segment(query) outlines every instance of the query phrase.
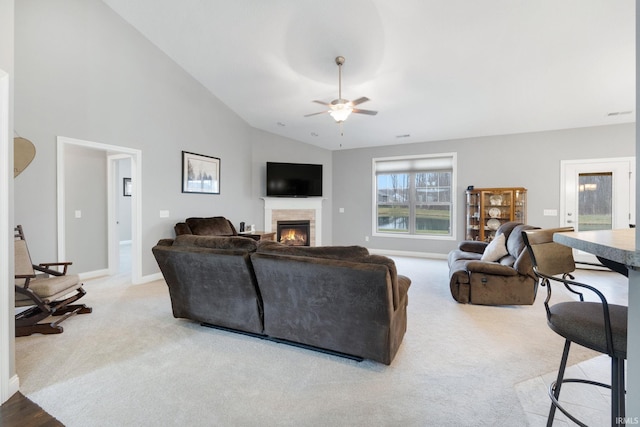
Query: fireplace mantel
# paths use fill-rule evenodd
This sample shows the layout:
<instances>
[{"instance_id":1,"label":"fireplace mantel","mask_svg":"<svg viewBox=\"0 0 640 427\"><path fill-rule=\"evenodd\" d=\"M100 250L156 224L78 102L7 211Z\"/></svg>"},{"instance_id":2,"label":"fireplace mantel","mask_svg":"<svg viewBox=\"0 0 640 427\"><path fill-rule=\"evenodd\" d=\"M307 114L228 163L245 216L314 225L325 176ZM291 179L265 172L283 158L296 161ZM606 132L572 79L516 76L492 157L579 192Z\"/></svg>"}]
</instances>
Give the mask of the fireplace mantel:
<instances>
[{"instance_id":1,"label":"fireplace mantel","mask_svg":"<svg viewBox=\"0 0 640 427\"><path fill-rule=\"evenodd\" d=\"M273 220L273 211L288 210L313 211L312 227L315 231L312 240L315 246L321 246L322 226L322 203L325 199L321 197L295 198L273 197L263 197L265 214L264 217L264 228L265 232L270 232L274 231Z\"/></svg>"}]
</instances>

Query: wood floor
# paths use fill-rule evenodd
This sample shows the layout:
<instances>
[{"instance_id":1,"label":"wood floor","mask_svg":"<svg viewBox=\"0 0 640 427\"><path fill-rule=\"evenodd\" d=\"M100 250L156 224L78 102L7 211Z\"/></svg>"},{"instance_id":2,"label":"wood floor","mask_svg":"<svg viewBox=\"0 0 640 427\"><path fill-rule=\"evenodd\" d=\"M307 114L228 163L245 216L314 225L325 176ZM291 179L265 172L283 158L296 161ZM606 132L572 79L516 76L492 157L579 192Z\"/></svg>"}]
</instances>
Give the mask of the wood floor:
<instances>
[{"instance_id":1,"label":"wood floor","mask_svg":"<svg viewBox=\"0 0 640 427\"><path fill-rule=\"evenodd\" d=\"M64 425L47 413L39 406L18 392L7 401L0 406L0 426L5 427L64 427Z\"/></svg>"}]
</instances>

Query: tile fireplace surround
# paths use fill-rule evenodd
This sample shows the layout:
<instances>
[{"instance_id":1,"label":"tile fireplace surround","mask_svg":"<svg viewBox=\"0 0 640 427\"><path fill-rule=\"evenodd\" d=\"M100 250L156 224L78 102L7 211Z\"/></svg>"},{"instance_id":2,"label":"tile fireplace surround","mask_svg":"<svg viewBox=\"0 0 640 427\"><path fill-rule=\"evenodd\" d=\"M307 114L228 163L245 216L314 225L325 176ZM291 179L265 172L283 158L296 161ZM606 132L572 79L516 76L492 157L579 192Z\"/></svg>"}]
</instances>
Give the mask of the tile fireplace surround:
<instances>
[{"instance_id":1,"label":"tile fireplace surround","mask_svg":"<svg viewBox=\"0 0 640 427\"><path fill-rule=\"evenodd\" d=\"M296 198L264 197L264 232L272 232L277 230L277 221L306 220L310 220L310 246L321 246L322 205L324 199L320 197Z\"/></svg>"}]
</instances>

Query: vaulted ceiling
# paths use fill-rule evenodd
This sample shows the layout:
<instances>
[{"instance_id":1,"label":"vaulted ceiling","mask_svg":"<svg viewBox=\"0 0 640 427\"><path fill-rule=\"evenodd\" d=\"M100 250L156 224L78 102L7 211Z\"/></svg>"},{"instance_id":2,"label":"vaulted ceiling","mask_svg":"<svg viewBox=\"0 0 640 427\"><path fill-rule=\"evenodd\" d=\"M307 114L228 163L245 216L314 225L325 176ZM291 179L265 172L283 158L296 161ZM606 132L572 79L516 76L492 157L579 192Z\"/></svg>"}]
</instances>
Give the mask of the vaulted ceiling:
<instances>
[{"instance_id":1,"label":"vaulted ceiling","mask_svg":"<svg viewBox=\"0 0 640 427\"><path fill-rule=\"evenodd\" d=\"M635 122L635 0L178 0L102 0L253 127L328 149L348 148L440 140ZM365 96L371 100L357 107L379 111L376 116L353 114L340 126L327 114L303 117L327 109L313 100L330 102L338 97L338 68L334 62L337 55L347 58L342 70L342 97L351 100Z\"/></svg>"}]
</instances>

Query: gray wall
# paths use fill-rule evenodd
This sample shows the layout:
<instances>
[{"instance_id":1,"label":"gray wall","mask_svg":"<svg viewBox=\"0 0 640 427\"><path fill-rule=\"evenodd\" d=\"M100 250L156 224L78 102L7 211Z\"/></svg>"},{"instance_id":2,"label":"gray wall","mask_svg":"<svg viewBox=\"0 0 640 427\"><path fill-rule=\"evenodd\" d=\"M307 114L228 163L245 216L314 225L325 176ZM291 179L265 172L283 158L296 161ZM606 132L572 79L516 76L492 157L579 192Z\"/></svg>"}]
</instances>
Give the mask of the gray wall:
<instances>
[{"instance_id":1,"label":"gray wall","mask_svg":"<svg viewBox=\"0 0 640 427\"><path fill-rule=\"evenodd\" d=\"M627 124L566 130L399 145L387 147L333 151L333 207L334 211L333 228L333 244L359 244L376 249L444 254L456 246L456 242L439 240L427 240L381 237L371 237L367 243L364 236L372 236L372 216L373 193L372 182L372 159L378 157L453 152L457 152L457 195L458 209L456 218L457 240L464 240L464 194L467 186L473 185L477 188L488 187L524 187L528 189L528 223L542 227L551 227L559 225L559 217L543 216L543 209L560 209L560 160L568 160L635 156L635 124ZM345 208L345 213L338 213L339 208Z\"/></svg>"},{"instance_id":2,"label":"gray wall","mask_svg":"<svg viewBox=\"0 0 640 427\"><path fill-rule=\"evenodd\" d=\"M241 221L258 224L264 220L259 197L265 193L261 186L262 161L288 150L287 159L300 162L315 162L319 157L330 166L331 156L329 152L254 130L99 0L30 0L16 3L16 104L15 117L16 129L36 145L36 158L16 182L15 221L24 225L29 234L39 238L29 244L34 259L56 259L57 242L56 225L56 137L60 136L137 149L142 151L142 275L159 272L150 249L161 238L173 236L173 224L189 216L224 215L237 225ZM221 158L221 195L181 194L181 154L183 150ZM170 218L159 218L159 210L169 210ZM106 227L102 222L95 222L95 228ZM82 272L91 270L83 266L77 266Z\"/></svg>"},{"instance_id":3,"label":"gray wall","mask_svg":"<svg viewBox=\"0 0 640 427\"><path fill-rule=\"evenodd\" d=\"M66 253L65 259L73 262L68 271L75 273L102 270L108 267L107 245L107 159L104 151L69 144L65 144L64 150L65 162L65 175L64 179L65 195L64 205ZM26 230L25 234L29 232L29 246L40 237ZM52 262L56 259L45 259L33 258L34 262ZM76 211L81 215L76 219Z\"/></svg>"}]
</instances>

